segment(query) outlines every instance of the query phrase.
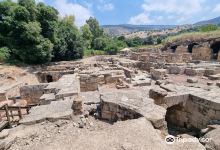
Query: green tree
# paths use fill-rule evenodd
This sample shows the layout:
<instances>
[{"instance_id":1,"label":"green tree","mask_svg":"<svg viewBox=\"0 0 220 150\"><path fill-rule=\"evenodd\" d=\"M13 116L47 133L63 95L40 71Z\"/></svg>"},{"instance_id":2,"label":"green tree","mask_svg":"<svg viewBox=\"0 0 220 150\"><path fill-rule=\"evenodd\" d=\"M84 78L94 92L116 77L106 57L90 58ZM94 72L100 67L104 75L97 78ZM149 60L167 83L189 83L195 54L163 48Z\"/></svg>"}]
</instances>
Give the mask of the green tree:
<instances>
[{"instance_id":1,"label":"green tree","mask_svg":"<svg viewBox=\"0 0 220 150\"><path fill-rule=\"evenodd\" d=\"M31 21L32 21L36 20L37 14L38 13L36 5L35 0L18 0L18 4L21 6L25 7L28 11L30 13L30 17Z\"/></svg>"},{"instance_id":2,"label":"green tree","mask_svg":"<svg viewBox=\"0 0 220 150\"><path fill-rule=\"evenodd\" d=\"M88 49L92 48L91 47L91 45L93 37L92 32L91 32L88 24L85 24L85 25L81 27L82 37L85 44L85 47Z\"/></svg>"},{"instance_id":3,"label":"green tree","mask_svg":"<svg viewBox=\"0 0 220 150\"><path fill-rule=\"evenodd\" d=\"M115 45L117 44L113 42L109 42L105 48L106 53L110 55L116 55L119 49L117 45Z\"/></svg>"},{"instance_id":4,"label":"green tree","mask_svg":"<svg viewBox=\"0 0 220 150\"><path fill-rule=\"evenodd\" d=\"M10 55L10 50L6 47L1 47L0 50L0 62L2 62L8 59Z\"/></svg>"},{"instance_id":5,"label":"green tree","mask_svg":"<svg viewBox=\"0 0 220 150\"><path fill-rule=\"evenodd\" d=\"M8 57L10 53L10 59L14 59L30 64L36 64L45 63L49 61L53 58L54 61L61 60L71 60L83 57L83 45L82 38L77 28L74 24L74 16L67 16L60 20L58 18L58 11L52 7L46 5L42 3L36 4L34 0L20 0L16 3L9 0L0 1L0 42L1 54L1 58L3 58L3 54ZM9 53L5 50L9 50L10 49Z\"/></svg>"},{"instance_id":6,"label":"green tree","mask_svg":"<svg viewBox=\"0 0 220 150\"><path fill-rule=\"evenodd\" d=\"M108 43L107 44L108 40L107 38L103 36L104 37L99 37L94 40L93 44L93 48L96 50L104 50L106 47Z\"/></svg>"},{"instance_id":7,"label":"green tree","mask_svg":"<svg viewBox=\"0 0 220 150\"><path fill-rule=\"evenodd\" d=\"M37 20L40 22L42 30L42 35L46 38L50 39L50 41L54 42L56 37L56 34L58 26L58 11L54 9L55 8L49 6L45 6L43 3L39 3L37 6L38 11Z\"/></svg>"},{"instance_id":8,"label":"green tree","mask_svg":"<svg viewBox=\"0 0 220 150\"><path fill-rule=\"evenodd\" d=\"M41 32L41 30L40 23L36 22L30 22L24 25L24 31L20 34L19 41L18 39L18 45L16 45L16 50L14 50L14 52L19 59L20 60L26 63L32 64L36 64L43 63L50 61L52 57L51 53L52 51L53 45L50 41L49 39L45 38L40 34ZM24 44L19 44L22 42Z\"/></svg>"},{"instance_id":9,"label":"green tree","mask_svg":"<svg viewBox=\"0 0 220 150\"><path fill-rule=\"evenodd\" d=\"M60 21L57 34L59 38L57 38L54 48L54 53L53 51L54 56L53 60L72 60L76 59L84 57L83 56L83 51L84 49L82 39L79 32L77 28L73 23L73 21L67 21L69 20L65 18L61 21Z\"/></svg>"},{"instance_id":10,"label":"green tree","mask_svg":"<svg viewBox=\"0 0 220 150\"><path fill-rule=\"evenodd\" d=\"M205 32L214 31L218 29L218 26L217 25L207 24L209 25L204 25L200 27L200 31Z\"/></svg>"},{"instance_id":11,"label":"green tree","mask_svg":"<svg viewBox=\"0 0 220 150\"><path fill-rule=\"evenodd\" d=\"M126 42L129 47L136 47L144 44L142 39L138 37L134 37L136 38L128 39L127 38Z\"/></svg>"},{"instance_id":12,"label":"green tree","mask_svg":"<svg viewBox=\"0 0 220 150\"><path fill-rule=\"evenodd\" d=\"M93 35L94 39L99 37L102 36L103 36L104 32L102 28L100 27L98 22L95 18L91 17L85 22L89 25L89 28L91 32Z\"/></svg>"}]
</instances>

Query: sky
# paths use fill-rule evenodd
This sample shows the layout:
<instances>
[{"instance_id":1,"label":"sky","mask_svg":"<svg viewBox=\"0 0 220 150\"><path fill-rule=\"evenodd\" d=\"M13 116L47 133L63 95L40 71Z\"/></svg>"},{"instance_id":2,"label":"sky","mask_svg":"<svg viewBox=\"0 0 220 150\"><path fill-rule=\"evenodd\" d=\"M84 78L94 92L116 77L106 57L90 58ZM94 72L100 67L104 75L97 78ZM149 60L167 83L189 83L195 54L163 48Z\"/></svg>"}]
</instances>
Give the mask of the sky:
<instances>
[{"instance_id":1,"label":"sky","mask_svg":"<svg viewBox=\"0 0 220 150\"><path fill-rule=\"evenodd\" d=\"M38 2L43 2L47 4L56 8L59 12L61 16L70 15L74 15L76 19L76 24L79 26L83 25L87 19L91 16L97 18L97 19L101 25L113 25L124 24L147 25L151 24L168 25L172 25L189 24L197 22L202 20L211 19L220 16L220 0L35 0Z\"/></svg>"}]
</instances>

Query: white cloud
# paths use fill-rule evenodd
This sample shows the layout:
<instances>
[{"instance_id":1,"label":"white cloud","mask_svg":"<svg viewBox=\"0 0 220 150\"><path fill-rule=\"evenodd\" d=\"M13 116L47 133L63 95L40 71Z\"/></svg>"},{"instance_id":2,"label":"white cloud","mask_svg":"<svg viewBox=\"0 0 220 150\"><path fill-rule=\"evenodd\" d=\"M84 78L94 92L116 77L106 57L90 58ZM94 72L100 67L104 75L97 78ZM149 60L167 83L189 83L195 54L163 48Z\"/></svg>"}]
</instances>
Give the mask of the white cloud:
<instances>
[{"instance_id":1,"label":"white cloud","mask_svg":"<svg viewBox=\"0 0 220 150\"><path fill-rule=\"evenodd\" d=\"M201 0L186 0L182 1L178 0L168 0L164 1L160 0L145 0L145 2L142 6L145 12L159 12L170 13L174 13L184 15L190 15L198 12L202 10Z\"/></svg>"},{"instance_id":2,"label":"white cloud","mask_svg":"<svg viewBox=\"0 0 220 150\"><path fill-rule=\"evenodd\" d=\"M97 5L98 10L103 11L110 11L114 10L114 5L111 3L106 3L102 2L102 5L101 3L98 7Z\"/></svg>"},{"instance_id":3,"label":"white cloud","mask_svg":"<svg viewBox=\"0 0 220 150\"><path fill-rule=\"evenodd\" d=\"M220 3L218 4L217 4L213 10L213 13L220 13Z\"/></svg>"},{"instance_id":4,"label":"white cloud","mask_svg":"<svg viewBox=\"0 0 220 150\"><path fill-rule=\"evenodd\" d=\"M76 25L79 26L83 25L87 19L89 19L90 16L93 16L91 11L87 8L86 8L79 4L75 3L68 2L67 0L55 0L54 4L53 4L54 6L59 12L62 17L66 15L74 15L75 17Z\"/></svg>"},{"instance_id":5,"label":"white cloud","mask_svg":"<svg viewBox=\"0 0 220 150\"><path fill-rule=\"evenodd\" d=\"M175 23L183 23L190 19L201 12L202 12L203 8L204 8L203 5L202 5L205 0L186 0L182 1L178 0L165 0L167 1L161 0L145 0L143 4L141 6L143 10L141 13L136 16L133 16L131 17L129 22L131 22L132 18L134 21L134 18L139 18L140 20L140 16L144 16L145 20L149 20L155 22L155 23L159 23L164 21L167 19L171 20L170 19L174 20ZM148 21L138 21L140 22L135 22L138 23L144 23ZM157 16L159 15L160 17Z\"/></svg>"},{"instance_id":6,"label":"white cloud","mask_svg":"<svg viewBox=\"0 0 220 150\"><path fill-rule=\"evenodd\" d=\"M151 20L150 19L148 15L149 14L142 13L138 15L130 18L129 23L130 24L136 24L134 25L143 24L149 24L154 22Z\"/></svg>"}]
</instances>

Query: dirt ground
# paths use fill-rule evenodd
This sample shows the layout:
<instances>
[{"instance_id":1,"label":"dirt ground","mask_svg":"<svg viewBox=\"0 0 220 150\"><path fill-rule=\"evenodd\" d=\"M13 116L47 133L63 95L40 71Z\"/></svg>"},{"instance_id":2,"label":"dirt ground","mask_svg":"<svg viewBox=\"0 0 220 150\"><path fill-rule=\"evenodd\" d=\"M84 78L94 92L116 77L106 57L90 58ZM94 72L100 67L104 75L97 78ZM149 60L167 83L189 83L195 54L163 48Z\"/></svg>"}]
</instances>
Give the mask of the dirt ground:
<instances>
[{"instance_id":1,"label":"dirt ground","mask_svg":"<svg viewBox=\"0 0 220 150\"><path fill-rule=\"evenodd\" d=\"M35 84L39 83L36 76L34 74L35 69L34 69L31 67L20 67L5 65L1 64L0 67L0 86L6 86L11 85L17 82L22 82L30 84Z\"/></svg>"}]
</instances>

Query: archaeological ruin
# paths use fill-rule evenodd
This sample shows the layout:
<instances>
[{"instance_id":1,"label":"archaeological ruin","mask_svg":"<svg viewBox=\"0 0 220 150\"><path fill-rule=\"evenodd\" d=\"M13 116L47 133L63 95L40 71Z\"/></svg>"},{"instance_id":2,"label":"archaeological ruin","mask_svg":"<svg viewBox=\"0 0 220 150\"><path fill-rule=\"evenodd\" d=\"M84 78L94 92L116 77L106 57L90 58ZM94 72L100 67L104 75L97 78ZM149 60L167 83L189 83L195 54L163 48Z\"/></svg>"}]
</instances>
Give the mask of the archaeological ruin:
<instances>
[{"instance_id":1,"label":"archaeological ruin","mask_svg":"<svg viewBox=\"0 0 220 150\"><path fill-rule=\"evenodd\" d=\"M31 149L39 149L43 150L52 149L74 149L81 150L86 149L93 150L97 149L101 150L112 149L128 150L167 149L220 150L220 144L220 39L204 39L195 41L191 40L168 43L161 48L149 49L124 49L118 55L112 56L95 56L76 61L62 62L56 62L41 66L35 66L27 68L19 72L15 69L10 72L4 72L4 66L0 65L0 150ZM194 143L187 142L171 144L166 143L165 138L168 134L180 138L196 138ZM207 138L212 139L206 143L199 140L201 138Z\"/></svg>"}]
</instances>

